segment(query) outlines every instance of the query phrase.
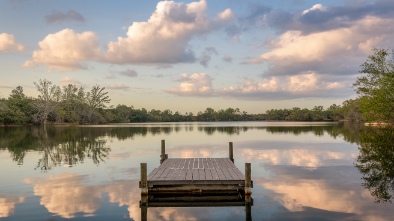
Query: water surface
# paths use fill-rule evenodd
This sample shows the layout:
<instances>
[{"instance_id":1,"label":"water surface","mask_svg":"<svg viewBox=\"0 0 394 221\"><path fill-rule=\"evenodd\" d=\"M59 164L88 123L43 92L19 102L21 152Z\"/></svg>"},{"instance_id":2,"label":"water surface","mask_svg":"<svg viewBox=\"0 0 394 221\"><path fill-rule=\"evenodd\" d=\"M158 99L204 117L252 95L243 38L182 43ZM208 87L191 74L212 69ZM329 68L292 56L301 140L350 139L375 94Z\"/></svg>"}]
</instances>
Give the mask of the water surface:
<instances>
[{"instance_id":1,"label":"water surface","mask_svg":"<svg viewBox=\"0 0 394 221\"><path fill-rule=\"evenodd\" d=\"M360 168L369 162L369 152L363 152L359 129L355 125L345 126L333 123L264 122L220 122L216 123L179 123L125 124L90 126L50 126L46 128L30 126L0 127L0 219L9 220L141 220L139 179L139 167L141 162L148 163L148 172L159 166L161 140L166 140L166 151L170 157L228 157L228 143L233 141L235 164L242 172L246 161L252 163L252 178L254 182L252 214L253 220L391 220L394 215L393 205L389 203L376 203L381 195L373 193L374 188L366 186L365 175ZM164 207L162 208L148 208L148 220L245 220L245 207Z\"/></svg>"}]
</instances>

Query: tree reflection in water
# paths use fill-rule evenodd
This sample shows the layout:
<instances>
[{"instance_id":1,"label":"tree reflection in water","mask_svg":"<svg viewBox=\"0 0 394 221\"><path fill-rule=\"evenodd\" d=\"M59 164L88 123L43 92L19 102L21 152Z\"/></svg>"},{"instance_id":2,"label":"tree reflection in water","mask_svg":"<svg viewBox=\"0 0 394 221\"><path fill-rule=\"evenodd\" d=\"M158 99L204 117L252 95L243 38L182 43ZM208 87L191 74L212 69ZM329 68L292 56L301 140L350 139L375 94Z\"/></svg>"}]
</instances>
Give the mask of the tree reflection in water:
<instances>
[{"instance_id":1,"label":"tree reflection in water","mask_svg":"<svg viewBox=\"0 0 394 221\"><path fill-rule=\"evenodd\" d=\"M374 196L376 202L390 202L394 191L394 128L368 128L361 133L359 150L360 150L359 156L357 158L356 166L363 176L362 178L364 181L363 186L369 190L372 196Z\"/></svg>"},{"instance_id":2,"label":"tree reflection in water","mask_svg":"<svg viewBox=\"0 0 394 221\"><path fill-rule=\"evenodd\" d=\"M78 163L83 163L86 157L92 159L93 163L98 164L105 161L111 149L107 146L105 140L71 140L66 142L55 145L54 146L43 144L43 154L41 160L40 158L35 169L39 168L42 170L48 170L56 166L63 164L70 166L74 166Z\"/></svg>"}]
</instances>

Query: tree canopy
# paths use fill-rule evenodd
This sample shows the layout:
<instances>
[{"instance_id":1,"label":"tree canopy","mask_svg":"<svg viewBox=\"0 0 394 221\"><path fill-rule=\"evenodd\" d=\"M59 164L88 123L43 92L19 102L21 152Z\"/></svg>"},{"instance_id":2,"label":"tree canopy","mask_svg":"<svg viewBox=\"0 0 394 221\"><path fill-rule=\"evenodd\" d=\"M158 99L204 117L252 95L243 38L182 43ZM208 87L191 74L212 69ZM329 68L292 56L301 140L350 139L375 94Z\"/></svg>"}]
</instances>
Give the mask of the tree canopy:
<instances>
[{"instance_id":1,"label":"tree canopy","mask_svg":"<svg viewBox=\"0 0 394 221\"><path fill-rule=\"evenodd\" d=\"M391 54L389 53L387 49L373 49L373 54L369 56L365 62L361 66L360 74L363 74L354 84L356 92L360 95L359 101L359 105L365 119L369 121L373 121L394 123L394 66Z\"/></svg>"}]
</instances>

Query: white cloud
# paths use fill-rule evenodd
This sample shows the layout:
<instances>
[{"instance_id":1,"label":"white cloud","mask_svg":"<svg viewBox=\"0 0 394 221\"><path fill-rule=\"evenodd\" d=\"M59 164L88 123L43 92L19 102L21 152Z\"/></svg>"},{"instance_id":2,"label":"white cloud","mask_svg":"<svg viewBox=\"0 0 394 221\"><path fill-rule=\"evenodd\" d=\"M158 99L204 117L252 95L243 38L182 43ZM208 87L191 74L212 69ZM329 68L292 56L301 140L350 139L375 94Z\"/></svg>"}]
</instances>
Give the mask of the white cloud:
<instances>
[{"instance_id":1,"label":"white cloud","mask_svg":"<svg viewBox=\"0 0 394 221\"><path fill-rule=\"evenodd\" d=\"M14 35L6 33L0 33L0 53L9 52L15 52L22 51L24 50L24 46L22 44L15 42Z\"/></svg>"},{"instance_id":2,"label":"white cloud","mask_svg":"<svg viewBox=\"0 0 394 221\"><path fill-rule=\"evenodd\" d=\"M312 11L318 10L322 11L326 11L326 8L321 4L316 4L309 9L303 11L302 15L304 15Z\"/></svg>"},{"instance_id":3,"label":"white cloud","mask_svg":"<svg viewBox=\"0 0 394 221\"><path fill-rule=\"evenodd\" d=\"M213 80L210 76L205 73L196 73L192 74L182 74L180 79L176 80L181 84L177 87L175 87L166 92L179 95L196 96L201 96L212 95L212 94L214 90L212 84L212 80Z\"/></svg>"},{"instance_id":4,"label":"white cloud","mask_svg":"<svg viewBox=\"0 0 394 221\"><path fill-rule=\"evenodd\" d=\"M152 64L169 63L192 62L196 60L194 53L190 48L188 43L193 36L200 35L210 32L223 27L231 21L233 16L231 10L227 9L219 14L216 19L209 19L207 15L207 2L204 0L187 4L170 1L162 1L158 3L155 11L146 22L135 22L128 28L127 37L118 37L117 41L108 43L108 50L105 56L106 61L113 63L124 64Z\"/></svg>"},{"instance_id":5,"label":"white cloud","mask_svg":"<svg viewBox=\"0 0 394 221\"><path fill-rule=\"evenodd\" d=\"M346 75L356 74L359 66L354 64L361 64L361 59L365 59L367 54L370 54L373 47L389 46L390 39L394 38L394 27L391 25L394 19L383 19L371 16L368 16L360 20L355 21L346 27L305 34L297 30L289 30L282 34L276 39L267 45L271 50L249 60L248 63L255 64L268 63L270 66L265 74L270 75L292 75L309 70L313 71L318 74L348 74Z\"/></svg>"},{"instance_id":6,"label":"white cloud","mask_svg":"<svg viewBox=\"0 0 394 221\"><path fill-rule=\"evenodd\" d=\"M90 60L98 60L100 51L98 47L98 40L95 34L92 32L75 33L73 29L65 29L56 33L47 35L39 44L40 49L33 52L32 56L33 60L27 61L24 64L25 67L30 67L38 65L47 65L49 69L55 69L63 71L71 71L84 68L84 66L80 62Z\"/></svg>"},{"instance_id":7,"label":"white cloud","mask_svg":"<svg viewBox=\"0 0 394 221\"><path fill-rule=\"evenodd\" d=\"M281 99L301 97L318 97L323 95L321 94L326 94L330 90L343 88L344 86L342 83L334 81L335 82L326 81L320 76L313 72L308 72L290 76L265 77L258 81L248 79L244 80L241 84L217 90L217 93L223 96L246 97L250 96L251 99ZM334 96L334 94L329 94L325 96Z\"/></svg>"},{"instance_id":8,"label":"white cloud","mask_svg":"<svg viewBox=\"0 0 394 221\"><path fill-rule=\"evenodd\" d=\"M347 89L344 84L338 81L333 81L326 79L322 76L310 71L291 76L272 76L264 77L259 80L246 79L240 84L223 88L214 88L212 84L213 78L205 73L186 74L182 74L180 79L175 80L180 83L178 87L172 88L165 92L183 96L218 96L237 99L260 100L285 99L289 99L311 97L334 97L343 96Z\"/></svg>"}]
</instances>

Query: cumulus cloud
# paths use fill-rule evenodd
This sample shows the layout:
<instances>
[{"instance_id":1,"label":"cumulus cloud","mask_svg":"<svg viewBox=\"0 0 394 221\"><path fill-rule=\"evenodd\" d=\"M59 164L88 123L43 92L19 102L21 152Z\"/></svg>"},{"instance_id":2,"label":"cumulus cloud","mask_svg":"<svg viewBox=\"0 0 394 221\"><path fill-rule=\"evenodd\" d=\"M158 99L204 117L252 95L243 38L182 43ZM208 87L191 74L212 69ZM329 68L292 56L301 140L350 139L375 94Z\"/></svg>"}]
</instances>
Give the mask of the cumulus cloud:
<instances>
[{"instance_id":1,"label":"cumulus cloud","mask_svg":"<svg viewBox=\"0 0 394 221\"><path fill-rule=\"evenodd\" d=\"M123 64L165 64L194 62L196 58L188 43L192 37L204 34L216 30L229 24L233 19L233 14L231 10L227 9L217 15L215 19L210 19L207 15L207 2L204 0L197 2L192 2L188 4L169 1L162 1L158 3L155 11L146 22L135 22L128 28L127 37L118 37L117 41L110 42L108 45L108 50L105 56L105 60L112 63Z\"/></svg>"},{"instance_id":2,"label":"cumulus cloud","mask_svg":"<svg viewBox=\"0 0 394 221\"><path fill-rule=\"evenodd\" d=\"M182 74L180 78L175 81L180 82L180 85L169 90L166 92L170 93L183 96L206 96L211 95L214 91L212 84L212 80L214 79L205 73L195 73L193 74Z\"/></svg>"},{"instance_id":3,"label":"cumulus cloud","mask_svg":"<svg viewBox=\"0 0 394 221\"><path fill-rule=\"evenodd\" d=\"M45 16L45 20L47 23L48 24L57 23L55 22L72 21L76 21L82 23L86 22L85 21L85 18L79 13L73 10L69 10L69 11L65 13L58 11L54 11L50 14Z\"/></svg>"},{"instance_id":4,"label":"cumulus cloud","mask_svg":"<svg viewBox=\"0 0 394 221\"><path fill-rule=\"evenodd\" d=\"M14 38L14 35L6 33L0 33L0 53L11 52L17 52L22 51L24 50L24 46L21 44L16 42Z\"/></svg>"},{"instance_id":5,"label":"cumulus cloud","mask_svg":"<svg viewBox=\"0 0 394 221\"><path fill-rule=\"evenodd\" d=\"M371 48L386 45L388 45L388 41L394 37L394 27L390 25L394 19L382 19L378 17L369 17L354 22L351 27L313 33L304 34L300 31L294 30L287 31L274 40L269 43L271 50L248 60L249 64L256 64L267 63L271 65L265 73L267 75L292 75L307 70L313 71L319 74L335 74L342 75L347 74L349 75L358 73L358 66L353 64L361 64L363 59L371 52Z\"/></svg>"},{"instance_id":6,"label":"cumulus cloud","mask_svg":"<svg viewBox=\"0 0 394 221\"><path fill-rule=\"evenodd\" d=\"M134 70L127 69L127 70L120 72L120 74L128 77L137 77L138 75L138 73Z\"/></svg>"},{"instance_id":7,"label":"cumulus cloud","mask_svg":"<svg viewBox=\"0 0 394 221\"><path fill-rule=\"evenodd\" d=\"M261 100L286 99L309 98L329 98L342 97L350 94L353 90L341 82L327 78L310 71L291 76L275 76L263 77L259 80L247 79L237 85L221 88L214 88L212 84L213 78L205 73L183 74L175 81L180 82L179 86L171 89L165 92L183 96L216 96L228 98L247 100Z\"/></svg>"},{"instance_id":8,"label":"cumulus cloud","mask_svg":"<svg viewBox=\"0 0 394 221\"><path fill-rule=\"evenodd\" d=\"M24 63L24 67L30 67L38 65L47 65L49 69L55 69L63 71L71 71L85 68L80 62L90 60L95 60L99 59L100 51L98 47L98 40L95 34L92 32L75 33L73 29L65 29L56 33L47 35L39 44L40 49L33 52L32 58L33 59Z\"/></svg>"},{"instance_id":9,"label":"cumulus cloud","mask_svg":"<svg viewBox=\"0 0 394 221\"><path fill-rule=\"evenodd\" d=\"M297 75L289 76L269 77L265 77L258 81L249 79L247 79L238 85L228 87L217 90L218 95L240 99L264 100L281 99L292 99L310 97L308 98L325 97L342 97L346 94L345 92L349 93L341 82L327 80L313 72L305 72ZM340 91L337 89L343 89Z\"/></svg>"}]
</instances>

